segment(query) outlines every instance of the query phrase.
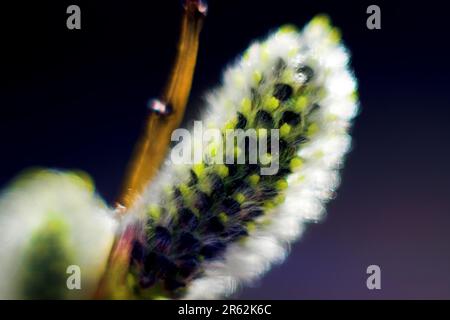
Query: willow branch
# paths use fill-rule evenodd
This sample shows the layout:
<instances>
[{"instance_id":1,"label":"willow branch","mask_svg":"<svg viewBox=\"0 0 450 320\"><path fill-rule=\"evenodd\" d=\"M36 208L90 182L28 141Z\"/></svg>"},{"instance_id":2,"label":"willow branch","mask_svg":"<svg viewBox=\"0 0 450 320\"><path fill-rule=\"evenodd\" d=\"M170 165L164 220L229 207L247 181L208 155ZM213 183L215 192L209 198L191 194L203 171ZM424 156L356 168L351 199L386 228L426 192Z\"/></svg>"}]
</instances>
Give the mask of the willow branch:
<instances>
[{"instance_id":1,"label":"willow branch","mask_svg":"<svg viewBox=\"0 0 450 320\"><path fill-rule=\"evenodd\" d=\"M128 169L122 192L118 200L118 207L124 207L123 213L132 205L157 172L166 155L169 146L171 134L181 123L190 93L197 57L199 42L199 36L207 8L204 2L200 0L185 0L181 27L181 31L176 59L170 76L160 100L153 101L144 132L137 144ZM135 232L134 227L129 227L120 235L112 249L104 275L95 294L95 298L126 298L128 293L125 287L131 244L134 238Z\"/></svg>"},{"instance_id":2,"label":"willow branch","mask_svg":"<svg viewBox=\"0 0 450 320\"><path fill-rule=\"evenodd\" d=\"M178 51L172 71L165 89L162 95L160 104L164 107L164 110L153 110L148 117L145 130L136 147L126 175L125 183L118 203L125 207L130 207L155 175L166 155L170 141L171 133L181 124L189 96L198 53L199 37L206 11L206 7L202 1L186 0L184 7Z\"/></svg>"}]
</instances>

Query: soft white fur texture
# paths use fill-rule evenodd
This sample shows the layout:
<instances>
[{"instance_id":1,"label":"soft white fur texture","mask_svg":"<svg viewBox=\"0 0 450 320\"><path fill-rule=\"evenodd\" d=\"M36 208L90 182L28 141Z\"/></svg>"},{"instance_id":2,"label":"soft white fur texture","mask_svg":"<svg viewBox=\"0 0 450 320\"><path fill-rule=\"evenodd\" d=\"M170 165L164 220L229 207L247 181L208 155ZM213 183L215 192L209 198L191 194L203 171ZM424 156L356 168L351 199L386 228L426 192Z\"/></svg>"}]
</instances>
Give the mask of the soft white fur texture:
<instances>
[{"instance_id":1,"label":"soft white fur texture","mask_svg":"<svg viewBox=\"0 0 450 320\"><path fill-rule=\"evenodd\" d=\"M67 298L90 298L104 270L115 235L116 223L112 216L113 212L95 195L92 184L76 174L44 170L23 176L11 186L3 191L0 197L0 299L23 299L20 292L21 278L25 272L33 272L33 270L24 270L27 266L23 264L24 253L30 249L31 240L36 231L43 229L51 218L61 220L67 228L66 236L69 244L70 256L73 257L71 263L80 267L81 271L81 290L67 290ZM35 276L40 276L38 271Z\"/></svg>"},{"instance_id":2,"label":"soft white fur texture","mask_svg":"<svg viewBox=\"0 0 450 320\"><path fill-rule=\"evenodd\" d=\"M300 236L307 222L319 220L324 212L324 204L333 197L339 182L338 171L343 163L343 158L349 149L351 141L348 131L352 121L358 110L358 103L356 95L357 83L348 66L349 55L346 49L340 42L335 29L330 26L327 18L320 16L307 25L301 33L293 31L278 31L262 42L254 43L243 58L225 72L223 86L208 96L207 116L202 120L209 127L222 128L225 122L234 117L239 109L242 98L249 97L253 72L270 69L279 57L288 62L288 68L294 69L301 63L310 65L316 71L312 85L323 89L324 95L310 98L322 106L314 115L314 121L318 126L318 132L302 147L298 154L303 159L304 163L300 170L289 176L285 202L262 217L261 221L245 240L231 244L226 250L224 258L204 263L204 275L190 283L184 299L209 299L220 298L231 294L241 285L255 280L268 270L273 263L281 262L285 257L290 244ZM177 184L186 178L187 172L186 168L175 167L168 162L133 209L134 217L144 217L147 206L152 203L159 203L158 192L163 186Z\"/></svg>"}]
</instances>

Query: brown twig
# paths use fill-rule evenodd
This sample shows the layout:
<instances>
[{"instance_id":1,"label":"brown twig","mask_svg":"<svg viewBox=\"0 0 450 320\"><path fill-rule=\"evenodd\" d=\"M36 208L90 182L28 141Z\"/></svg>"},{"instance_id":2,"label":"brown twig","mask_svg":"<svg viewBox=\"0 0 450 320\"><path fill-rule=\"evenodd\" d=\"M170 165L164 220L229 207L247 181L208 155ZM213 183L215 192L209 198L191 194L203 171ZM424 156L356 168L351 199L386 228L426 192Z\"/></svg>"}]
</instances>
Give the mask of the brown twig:
<instances>
[{"instance_id":1,"label":"brown twig","mask_svg":"<svg viewBox=\"0 0 450 320\"><path fill-rule=\"evenodd\" d=\"M199 36L207 8L203 0L185 0L177 56L169 79L160 101L154 101L150 114L147 120L145 130L136 147L128 169L123 190L118 200L117 208L122 214L126 214L126 209L132 205L157 172L166 155L173 130L177 128L181 122L184 114L190 91L197 57L199 42ZM120 235L113 246L105 272L95 295L96 299L111 298L129 298L126 286L126 279L131 248L136 232L134 226L128 226Z\"/></svg>"},{"instance_id":2,"label":"brown twig","mask_svg":"<svg viewBox=\"0 0 450 320\"><path fill-rule=\"evenodd\" d=\"M130 207L157 172L166 155L173 130L177 128L182 121L190 91L197 57L199 42L199 36L207 8L201 0L186 0L184 6L184 12L181 27L181 32L176 60L166 87L160 101L166 108L165 112L151 112L147 121L145 131L137 145L127 173L122 193L118 200L119 204L127 208Z\"/></svg>"}]
</instances>

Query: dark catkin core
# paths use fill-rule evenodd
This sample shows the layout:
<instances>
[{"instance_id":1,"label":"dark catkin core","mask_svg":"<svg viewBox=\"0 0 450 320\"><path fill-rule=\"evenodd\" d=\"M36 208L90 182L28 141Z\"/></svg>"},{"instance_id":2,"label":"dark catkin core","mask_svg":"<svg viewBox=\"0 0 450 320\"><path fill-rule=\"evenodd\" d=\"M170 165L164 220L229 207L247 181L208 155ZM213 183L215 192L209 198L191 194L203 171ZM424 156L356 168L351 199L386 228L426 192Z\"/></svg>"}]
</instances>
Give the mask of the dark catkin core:
<instances>
[{"instance_id":1,"label":"dark catkin core","mask_svg":"<svg viewBox=\"0 0 450 320\"><path fill-rule=\"evenodd\" d=\"M149 209L149 216L145 230L140 238L136 240L133 246L130 267L137 280L134 288L137 294L147 297L156 297L160 295L175 298L182 295L187 284L202 274L204 263L216 259L221 259L229 243L245 240L258 220L264 218L265 212L282 201L283 191L287 184L286 178L292 171L292 163L300 146L306 139L306 126L303 111L295 108L296 101L309 90L304 82L300 87L294 84L279 81L286 68L286 62L280 58L271 70L272 75L264 75L264 80L252 87L250 98L251 108L245 112L237 112L234 129L266 129L269 147L268 154L274 156L270 147L270 129L279 129L289 133L280 136L278 158L279 171L273 175L260 175L261 163L250 164L246 156L246 164L237 164L237 160L230 164L206 164L191 169L185 183L176 186L169 192L163 195L164 206ZM315 75L311 67L302 65L295 71L302 74L308 84ZM236 143L237 147L247 151L250 144L250 137ZM268 99L276 100L276 108L266 108ZM271 92L270 97L264 96L262 92Z\"/></svg>"},{"instance_id":2,"label":"dark catkin core","mask_svg":"<svg viewBox=\"0 0 450 320\"><path fill-rule=\"evenodd\" d=\"M275 84L274 89L273 96L279 100L284 102L285 101L289 99L292 95L293 91L293 89L290 85L282 83L277 83L279 84Z\"/></svg>"},{"instance_id":3,"label":"dark catkin core","mask_svg":"<svg viewBox=\"0 0 450 320\"><path fill-rule=\"evenodd\" d=\"M302 65L298 67L297 70L298 73L303 75L305 80L305 83L309 83L314 77L315 73L313 69L310 66L306 65Z\"/></svg>"},{"instance_id":4,"label":"dark catkin core","mask_svg":"<svg viewBox=\"0 0 450 320\"><path fill-rule=\"evenodd\" d=\"M281 126L286 123L292 126L296 126L300 124L301 120L301 115L292 111L285 111L282 115L281 120L280 118L279 126Z\"/></svg>"},{"instance_id":5,"label":"dark catkin core","mask_svg":"<svg viewBox=\"0 0 450 320\"><path fill-rule=\"evenodd\" d=\"M274 128L273 117L270 113L264 110L258 110L256 114L254 124L255 124L257 128L264 128L269 129Z\"/></svg>"}]
</instances>

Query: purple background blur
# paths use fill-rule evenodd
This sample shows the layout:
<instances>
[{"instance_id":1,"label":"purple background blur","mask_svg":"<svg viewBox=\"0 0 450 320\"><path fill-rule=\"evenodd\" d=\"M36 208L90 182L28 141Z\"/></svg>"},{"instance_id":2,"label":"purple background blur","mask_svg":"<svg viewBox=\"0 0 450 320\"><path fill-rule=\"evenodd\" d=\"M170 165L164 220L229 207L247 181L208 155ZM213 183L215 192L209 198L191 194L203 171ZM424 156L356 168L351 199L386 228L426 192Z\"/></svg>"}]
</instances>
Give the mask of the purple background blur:
<instances>
[{"instance_id":1,"label":"purple background blur","mask_svg":"<svg viewBox=\"0 0 450 320\"><path fill-rule=\"evenodd\" d=\"M328 214L322 222L308 227L301 241L292 246L291 253L283 264L275 267L252 287L243 289L234 297L256 299L371 299L450 298L450 123L448 18L442 1L428 1L419 6L407 1L256 1L210 1L210 10L201 39L199 59L187 120L199 116L204 92L219 83L222 70L256 38L263 36L281 24L292 23L301 26L317 13L327 12L335 24L342 29L344 40L353 53L353 66L359 80L362 109L353 131L354 146L347 160L337 198L328 205ZM0 10L0 36L2 56L0 62L0 186L4 186L22 169L33 166L83 169L94 177L99 193L112 203L117 194L125 167L142 126L148 99L158 95L167 78L174 55L181 9L179 1L21 1L10 4L2 3ZM82 31L70 31L65 28L66 9L69 4L80 4L82 12ZM366 287L366 267L373 263L382 268L382 291L369 291ZM382 9L382 30L372 32L366 28L366 7L375 3Z\"/></svg>"}]
</instances>

